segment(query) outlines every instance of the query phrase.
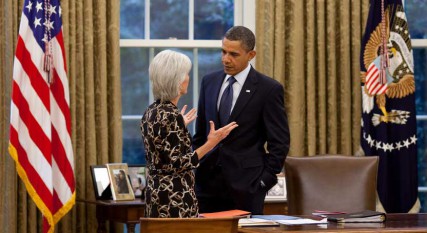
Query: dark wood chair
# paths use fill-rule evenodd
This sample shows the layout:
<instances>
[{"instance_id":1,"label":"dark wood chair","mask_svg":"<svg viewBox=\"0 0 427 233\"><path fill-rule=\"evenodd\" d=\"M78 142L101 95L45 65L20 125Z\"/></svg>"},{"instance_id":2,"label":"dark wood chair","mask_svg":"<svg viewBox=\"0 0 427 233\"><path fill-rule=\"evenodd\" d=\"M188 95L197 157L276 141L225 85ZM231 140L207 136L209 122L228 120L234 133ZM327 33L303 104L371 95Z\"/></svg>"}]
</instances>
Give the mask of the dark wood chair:
<instances>
[{"instance_id":1,"label":"dark wood chair","mask_svg":"<svg viewBox=\"0 0 427 233\"><path fill-rule=\"evenodd\" d=\"M203 233L237 233L238 227L238 219L240 218L234 217L228 218L140 218L140 233L188 233L192 232Z\"/></svg>"},{"instance_id":2,"label":"dark wood chair","mask_svg":"<svg viewBox=\"0 0 427 233\"><path fill-rule=\"evenodd\" d=\"M379 158L375 156L357 157L353 156L331 155L322 155L324 156L300 157L287 157L285 163L285 172L287 192L288 210L288 215L309 215L317 210L348 212L354 212L364 210L375 210L376 202L377 175Z\"/></svg>"}]
</instances>

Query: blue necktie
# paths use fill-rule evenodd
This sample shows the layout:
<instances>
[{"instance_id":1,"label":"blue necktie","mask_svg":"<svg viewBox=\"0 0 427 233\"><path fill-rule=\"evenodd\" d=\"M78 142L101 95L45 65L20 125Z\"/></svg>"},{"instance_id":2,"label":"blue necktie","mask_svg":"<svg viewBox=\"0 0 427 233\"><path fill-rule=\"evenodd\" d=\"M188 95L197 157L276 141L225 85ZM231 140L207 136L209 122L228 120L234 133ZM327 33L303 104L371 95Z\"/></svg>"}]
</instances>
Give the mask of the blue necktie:
<instances>
[{"instance_id":1,"label":"blue necktie","mask_svg":"<svg viewBox=\"0 0 427 233\"><path fill-rule=\"evenodd\" d=\"M232 75L228 80L229 84L226 88L223 93L220 101L219 112L220 127L221 127L227 124L228 122L229 117L231 113L231 110L233 98L233 90L232 86L236 81L236 80Z\"/></svg>"}]
</instances>

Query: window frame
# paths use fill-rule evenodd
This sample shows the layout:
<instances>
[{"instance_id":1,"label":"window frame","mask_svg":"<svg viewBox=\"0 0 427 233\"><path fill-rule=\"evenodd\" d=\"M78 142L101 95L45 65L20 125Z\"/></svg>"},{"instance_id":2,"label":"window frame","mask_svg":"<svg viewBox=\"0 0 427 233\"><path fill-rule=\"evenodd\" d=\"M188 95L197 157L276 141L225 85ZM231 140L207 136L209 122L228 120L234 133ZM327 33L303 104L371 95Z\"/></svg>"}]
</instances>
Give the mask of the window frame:
<instances>
[{"instance_id":1,"label":"window frame","mask_svg":"<svg viewBox=\"0 0 427 233\"><path fill-rule=\"evenodd\" d=\"M416 48L427 49L427 39L411 39L412 47L414 49ZM427 121L427 115L419 114L417 114L416 117L417 121ZM427 193L427 186L418 186L418 192L421 193Z\"/></svg>"},{"instance_id":2,"label":"window frame","mask_svg":"<svg viewBox=\"0 0 427 233\"><path fill-rule=\"evenodd\" d=\"M120 39L120 48L127 48L131 47L140 48L149 48L149 60L151 61L154 56L154 50L157 48L192 48L194 60L193 63L193 90L197 90L199 85L198 80L198 49L207 48L221 48L222 44L222 40L194 40L194 0L189 0L189 39L186 40L182 39L150 39L150 0L145 0L145 12L144 14L145 30L144 34L146 39ZM234 0L234 25L242 25L248 27L255 33L255 0ZM126 115L122 115L122 120L137 120L141 119L142 115ZM197 106L198 94L198 91L193 91L193 106ZM154 100L152 92L150 90L149 99L149 103L153 102Z\"/></svg>"}]
</instances>

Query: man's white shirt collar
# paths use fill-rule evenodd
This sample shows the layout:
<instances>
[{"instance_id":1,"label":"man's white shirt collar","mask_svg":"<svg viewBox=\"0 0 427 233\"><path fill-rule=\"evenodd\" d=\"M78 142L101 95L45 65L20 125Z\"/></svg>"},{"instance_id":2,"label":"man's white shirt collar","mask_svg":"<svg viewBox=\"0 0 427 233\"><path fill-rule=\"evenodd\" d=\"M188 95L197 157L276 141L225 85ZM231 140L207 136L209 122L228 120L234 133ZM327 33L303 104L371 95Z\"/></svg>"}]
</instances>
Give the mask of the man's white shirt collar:
<instances>
[{"instance_id":1,"label":"man's white shirt collar","mask_svg":"<svg viewBox=\"0 0 427 233\"><path fill-rule=\"evenodd\" d=\"M251 64L249 63L248 62L248 66L243 70L239 73L235 75L234 76L234 77L241 87L242 87L249 73L251 68ZM232 76L227 74L225 78L223 83L228 81L229 77L231 77Z\"/></svg>"}]
</instances>

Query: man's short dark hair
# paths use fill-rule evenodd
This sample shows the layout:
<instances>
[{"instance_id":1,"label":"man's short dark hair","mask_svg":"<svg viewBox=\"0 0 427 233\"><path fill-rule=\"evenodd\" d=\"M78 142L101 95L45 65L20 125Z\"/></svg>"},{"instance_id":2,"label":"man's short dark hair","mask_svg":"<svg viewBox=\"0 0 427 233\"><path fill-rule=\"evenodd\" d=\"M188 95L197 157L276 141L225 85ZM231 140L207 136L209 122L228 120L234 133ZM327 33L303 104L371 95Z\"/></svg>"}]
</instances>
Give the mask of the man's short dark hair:
<instances>
[{"instance_id":1,"label":"man's short dark hair","mask_svg":"<svg viewBox=\"0 0 427 233\"><path fill-rule=\"evenodd\" d=\"M255 36L253 32L249 29L243 26L235 26L231 28L225 33L224 38L225 38L231 41L241 41L243 48L247 51L249 51L254 50L255 44Z\"/></svg>"}]
</instances>

